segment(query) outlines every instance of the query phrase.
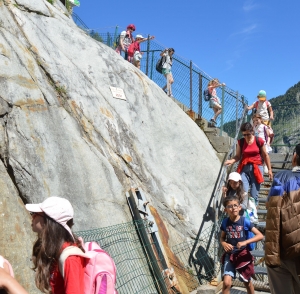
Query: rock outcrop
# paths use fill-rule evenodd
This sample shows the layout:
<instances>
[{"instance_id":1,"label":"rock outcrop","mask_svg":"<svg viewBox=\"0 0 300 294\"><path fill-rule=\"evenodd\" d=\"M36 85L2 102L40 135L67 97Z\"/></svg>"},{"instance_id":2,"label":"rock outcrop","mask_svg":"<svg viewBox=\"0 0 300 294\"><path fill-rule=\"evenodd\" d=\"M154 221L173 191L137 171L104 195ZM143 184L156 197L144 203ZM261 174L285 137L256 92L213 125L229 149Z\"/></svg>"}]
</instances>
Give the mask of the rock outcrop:
<instances>
[{"instance_id":1,"label":"rock outcrop","mask_svg":"<svg viewBox=\"0 0 300 294\"><path fill-rule=\"evenodd\" d=\"M1 216L2 230L1 253L11 259L19 280L31 293L35 293L29 258L34 235L30 231L30 218L22 203L41 201L52 194L69 198L75 209L75 231L112 225L132 220L126 201L125 192L131 187L140 187L167 226L170 238L191 236L197 232L220 166L220 162L204 133L161 89L139 70L126 61L111 49L89 37L77 27L58 0L53 5L45 0L0 0L0 150ZM127 101L113 98L110 86L123 88Z\"/></svg>"}]
</instances>

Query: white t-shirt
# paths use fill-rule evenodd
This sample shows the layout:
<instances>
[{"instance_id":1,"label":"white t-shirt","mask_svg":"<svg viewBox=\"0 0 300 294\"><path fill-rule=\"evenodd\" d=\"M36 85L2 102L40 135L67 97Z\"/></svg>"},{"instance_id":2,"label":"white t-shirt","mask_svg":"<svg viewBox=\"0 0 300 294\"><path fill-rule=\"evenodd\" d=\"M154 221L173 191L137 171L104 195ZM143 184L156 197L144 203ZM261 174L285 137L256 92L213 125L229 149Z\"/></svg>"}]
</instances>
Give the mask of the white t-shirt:
<instances>
[{"instance_id":1,"label":"white t-shirt","mask_svg":"<svg viewBox=\"0 0 300 294\"><path fill-rule=\"evenodd\" d=\"M268 106L269 107L271 107L271 103L268 101L258 101L257 107L257 111L256 113L260 115L261 115L263 121L264 120L269 120ZM254 102L253 106L255 107L255 106L257 102Z\"/></svg>"},{"instance_id":2,"label":"white t-shirt","mask_svg":"<svg viewBox=\"0 0 300 294\"><path fill-rule=\"evenodd\" d=\"M255 134L255 136L259 137L259 138L263 139L263 140L266 144L266 135L267 137L266 128L265 130L266 126L265 125L261 123L260 125L254 126L253 126Z\"/></svg>"},{"instance_id":3,"label":"white t-shirt","mask_svg":"<svg viewBox=\"0 0 300 294\"><path fill-rule=\"evenodd\" d=\"M170 70L172 66L172 61L168 53L169 52L166 52L162 55L166 57L166 60L164 64L163 63L163 68L167 70Z\"/></svg>"},{"instance_id":4,"label":"white t-shirt","mask_svg":"<svg viewBox=\"0 0 300 294\"><path fill-rule=\"evenodd\" d=\"M120 39L123 39L123 44L125 48L128 48L129 46L132 42L131 38L127 35L126 37L126 33L127 33L126 31L122 31L120 35Z\"/></svg>"}]
</instances>

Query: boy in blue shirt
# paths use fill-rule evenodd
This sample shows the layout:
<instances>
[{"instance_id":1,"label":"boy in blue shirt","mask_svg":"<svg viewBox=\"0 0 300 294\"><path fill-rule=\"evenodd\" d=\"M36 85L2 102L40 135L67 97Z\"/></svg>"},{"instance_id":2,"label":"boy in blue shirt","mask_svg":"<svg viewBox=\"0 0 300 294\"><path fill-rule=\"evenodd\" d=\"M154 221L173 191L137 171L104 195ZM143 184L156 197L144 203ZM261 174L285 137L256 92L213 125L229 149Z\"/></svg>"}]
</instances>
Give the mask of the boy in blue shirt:
<instances>
[{"instance_id":1,"label":"boy in blue shirt","mask_svg":"<svg viewBox=\"0 0 300 294\"><path fill-rule=\"evenodd\" d=\"M232 279L236 277L236 269L239 273L239 277L242 282L244 282L248 294L254 294L254 287L251 281L251 276L254 275L254 269L253 258L247 247L248 244L262 240L263 236L260 231L256 229L250 221L245 221L245 219L239 215L241 208L240 203L238 198L234 196L229 196L224 199L223 203L225 210L229 217L224 219L221 226L221 234L220 241L225 251L223 258L224 269L223 272L223 294L229 294L232 283ZM255 236L250 239L246 239L246 230L253 232Z\"/></svg>"}]
</instances>

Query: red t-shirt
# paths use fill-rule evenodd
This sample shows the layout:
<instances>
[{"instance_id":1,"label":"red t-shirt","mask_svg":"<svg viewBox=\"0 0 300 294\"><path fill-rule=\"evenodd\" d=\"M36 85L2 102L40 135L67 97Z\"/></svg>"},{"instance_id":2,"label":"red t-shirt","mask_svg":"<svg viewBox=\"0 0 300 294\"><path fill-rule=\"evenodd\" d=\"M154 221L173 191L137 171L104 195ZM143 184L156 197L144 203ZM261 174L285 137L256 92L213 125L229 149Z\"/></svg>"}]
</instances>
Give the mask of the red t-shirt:
<instances>
[{"instance_id":1,"label":"red t-shirt","mask_svg":"<svg viewBox=\"0 0 300 294\"><path fill-rule=\"evenodd\" d=\"M248 145L245 139L244 141L243 150L241 150L242 160L246 158L251 158L251 159L260 161L261 159L260 151L259 148L256 143L256 138L254 138L254 142L252 144ZM264 143L263 139L259 138L258 139L258 140L261 145L260 144L261 148L264 144ZM238 140L238 143L240 147L240 140Z\"/></svg>"},{"instance_id":2,"label":"red t-shirt","mask_svg":"<svg viewBox=\"0 0 300 294\"><path fill-rule=\"evenodd\" d=\"M54 263L52 267L50 279L50 283L53 294L84 294L84 263L85 265L84 257L78 256L70 256L65 260L64 269L64 279L59 271L58 261ZM68 243L63 243L62 250L71 245Z\"/></svg>"}]
</instances>

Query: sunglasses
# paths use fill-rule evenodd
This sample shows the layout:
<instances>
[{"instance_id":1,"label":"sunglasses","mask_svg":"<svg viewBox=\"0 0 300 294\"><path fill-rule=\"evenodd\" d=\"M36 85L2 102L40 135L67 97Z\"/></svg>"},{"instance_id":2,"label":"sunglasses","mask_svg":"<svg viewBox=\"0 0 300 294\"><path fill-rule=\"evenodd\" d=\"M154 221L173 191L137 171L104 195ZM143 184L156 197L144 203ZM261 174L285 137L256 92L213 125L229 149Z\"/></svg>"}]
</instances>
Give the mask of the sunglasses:
<instances>
[{"instance_id":1,"label":"sunglasses","mask_svg":"<svg viewBox=\"0 0 300 294\"><path fill-rule=\"evenodd\" d=\"M253 135L250 133L246 134L248 133L243 133L243 135L242 133L243 137L248 137Z\"/></svg>"},{"instance_id":2,"label":"sunglasses","mask_svg":"<svg viewBox=\"0 0 300 294\"><path fill-rule=\"evenodd\" d=\"M237 208L240 206L238 204L234 204L232 205L227 205L226 208L228 209Z\"/></svg>"}]
</instances>

